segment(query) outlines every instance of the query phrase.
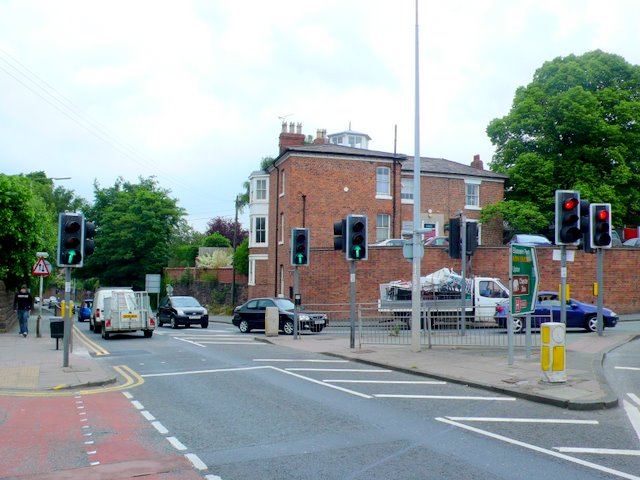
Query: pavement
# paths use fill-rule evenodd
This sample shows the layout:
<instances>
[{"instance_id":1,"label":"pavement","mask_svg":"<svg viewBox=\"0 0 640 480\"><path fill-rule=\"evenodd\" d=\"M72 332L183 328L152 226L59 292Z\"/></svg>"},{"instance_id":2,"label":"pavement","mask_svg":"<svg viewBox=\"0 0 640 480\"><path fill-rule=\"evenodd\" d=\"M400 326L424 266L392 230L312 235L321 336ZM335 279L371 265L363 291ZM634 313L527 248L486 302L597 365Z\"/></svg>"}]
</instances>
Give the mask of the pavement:
<instances>
[{"instance_id":1,"label":"pavement","mask_svg":"<svg viewBox=\"0 0 640 480\"><path fill-rule=\"evenodd\" d=\"M310 352L326 354L368 364L467 385L526 399L570 409L589 410L616 407L619 399L608 384L603 371L603 362L606 354L614 349L639 337L640 329L635 333L627 329L615 328L606 330L601 337L594 333L568 334L566 348L566 383L551 383L541 380L540 354L534 348L529 358L524 351L516 348L513 364L508 365L506 348L468 347L424 347L418 352L412 352L409 345L367 345L351 349L349 336L325 334L302 334L296 339L291 336L266 337L264 333L251 334L256 340ZM123 382L123 378L110 367L101 365L77 336L69 356L68 367L63 366L62 339L56 351L56 340L50 338L49 323L46 317L40 322L41 338L36 337L37 316L31 315L28 338L18 335L17 326L9 332L0 334L0 395L25 395L99 386ZM640 315L622 315L618 327L626 321L640 321ZM230 317L212 317L213 322L230 323Z\"/></svg>"}]
</instances>

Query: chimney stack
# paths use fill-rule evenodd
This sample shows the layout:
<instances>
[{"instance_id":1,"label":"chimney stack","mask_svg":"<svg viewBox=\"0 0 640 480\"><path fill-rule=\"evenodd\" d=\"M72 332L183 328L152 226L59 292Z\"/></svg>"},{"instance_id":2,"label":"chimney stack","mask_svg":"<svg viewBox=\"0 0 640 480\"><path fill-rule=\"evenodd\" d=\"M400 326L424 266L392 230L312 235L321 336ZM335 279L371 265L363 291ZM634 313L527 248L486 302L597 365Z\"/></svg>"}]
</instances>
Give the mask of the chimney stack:
<instances>
[{"instance_id":1,"label":"chimney stack","mask_svg":"<svg viewBox=\"0 0 640 480\"><path fill-rule=\"evenodd\" d=\"M302 123L294 124L293 122L289 123L289 127L287 131L287 124L284 120L282 124L282 129L279 138L279 153L282 154L287 148L291 147L300 146L304 145L305 136L302 133Z\"/></svg>"},{"instance_id":2,"label":"chimney stack","mask_svg":"<svg viewBox=\"0 0 640 480\"><path fill-rule=\"evenodd\" d=\"M480 156L479 154L475 154L473 158L473 160L470 165L472 167L480 170L484 170L483 162L480 160Z\"/></svg>"},{"instance_id":3,"label":"chimney stack","mask_svg":"<svg viewBox=\"0 0 640 480\"><path fill-rule=\"evenodd\" d=\"M313 144L317 145L321 145L327 143L326 133L326 129L317 129L316 136L316 137L313 142Z\"/></svg>"}]
</instances>

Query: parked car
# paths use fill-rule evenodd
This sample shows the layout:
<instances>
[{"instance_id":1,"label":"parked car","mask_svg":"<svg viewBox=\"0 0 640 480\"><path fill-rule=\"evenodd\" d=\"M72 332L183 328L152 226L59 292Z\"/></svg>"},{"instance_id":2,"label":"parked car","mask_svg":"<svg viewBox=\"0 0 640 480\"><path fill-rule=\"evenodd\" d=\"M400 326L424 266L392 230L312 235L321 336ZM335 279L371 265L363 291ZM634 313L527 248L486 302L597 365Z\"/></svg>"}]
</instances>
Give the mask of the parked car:
<instances>
[{"instance_id":1,"label":"parked car","mask_svg":"<svg viewBox=\"0 0 640 480\"><path fill-rule=\"evenodd\" d=\"M48 300L48 308L52 308L59 304L59 301L57 297L55 296L50 296Z\"/></svg>"},{"instance_id":2,"label":"parked car","mask_svg":"<svg viewBox=\"0 0 640 480\"><path fill-rule=\"evenodd\" d=\"M593 332L597 331L597 306L569 298L566 303L566 322L567 328L582 328ZM535 311L531 315L531 324L533 329L539 329L542 322L560 322L561 305L558 292L548 291L543 291L538 293ZM500 328L507 328L507 319L509 311L509 302L505 302L496 306L495 320ZM603 324L605 328L614 328L618 321L618 314L607 308L603 308ZM513 329L516 334L525 330L525 316L513 317Z\"/></svg>"},{"instance_id":3,"label":"parked car","mask_svg":"<svg viewBox=\"0 0 640 480\"><path fill-rule=\"evenodd\" d=\"M424 242L424 246L427 247L448 247L449 243L448 237L446 236L434 236L436 237L431 237L426 239Z\"/></svg>"},{"instance_id":4,"label":"parked car","mask_svg":"<svg viewBox=\"0 0 640 480\"><path fill-rule=\"evenodd\" d=\"M636 237L638 238L632 238L623 242L622 246L627 247L640 247L640 237Z\"/></svg>"},{"instance_id":5,"label":"parked car","mask_svg":"<svg viewBox=\"0 0 640 480\"><path fill-rule=\"evenodd\" d=\"M165 322L170 324L172 328L177 328L181 325L189 326L197 324L204 328L208 328L209 322L209 317L207 309L200 304L197 299L191 296L170 296L162 299L159 305L157 317L159 326L162 327Z\"/></svg>"},{"instance_id":6,"label":"parked car","mask_svg":"<svg viewBox=\"0 0 640 480\"><path fill-rule=\"evenodd\" d=\"M537 246L554 245L549 239L542 235L536 234L514 234L510 240L506 245L510 245L515 243L523 245Z\"/></svg>"},{"instance_id":7,"label":"parked car","mask_svg":"<svg viewBox=\"0 0 640 480\"><path fill-rule=\"evenodd\" d=\"M387 239L374 244L369 245L375 247L376 247L403 246L406 240L402 239Z\"/></svg>"},{"instance_id":8,"label":"parked car","mask_svg":"<svg viewBox=\"0 0 640 480\"><path fill-rule=\"evenodd\" d=\"M235 308L232 323L239 328L242 333L247 333L254 329L265 330L265 316L267 307L277 307L279 311L279 329L288 335L294 334L294 304L291 300L284 298L272 298L261 298L251 299L245 303ZM311 313L303 310L298 312L299 328L301 330L306 329L312 332L321 332L327 324L327 315L323 313Z\"/></svg>"},{"instance_id":9,"label":"parked car","mask_svg":"<svg viewBox=\"0 0 640 480\"><path fill-rule=\"evenodd\" d=\"M85 299L81 304L78 310L78 321L83 322L90 319L91 315L91 310L93 303L93 299Z\"/></svg>"},{"instance_id":10,"label":"parked car","mask_svg":"<svg viewBox=\"0 0 640 480\"><path fill-rule=\"evenodd\" d=\"M612 229L612 236L611 234L612 241L612 245L613 247L617 247L622 246L623 243L617 231Z\"/></svg>"}]
</instances>

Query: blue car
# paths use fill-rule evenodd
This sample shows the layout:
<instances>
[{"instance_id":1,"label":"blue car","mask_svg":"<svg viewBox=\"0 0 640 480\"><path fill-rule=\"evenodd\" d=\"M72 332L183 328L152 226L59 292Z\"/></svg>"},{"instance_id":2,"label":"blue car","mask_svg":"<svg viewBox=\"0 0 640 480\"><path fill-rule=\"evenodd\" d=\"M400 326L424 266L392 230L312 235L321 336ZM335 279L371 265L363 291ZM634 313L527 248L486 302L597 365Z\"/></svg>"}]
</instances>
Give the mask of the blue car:
<instances>
[{"instance_id":1,"label":"blue car","mask_svg":"<svg viewBox=\"0 0 640 480\"><path fill-rule=\"evenodd\" d=\"M78 310L78 322L82 322L89 319L91 315L91 312L93 301L92 299L87 299L82 302L81 306Z\"/></svg>"},{"instance_id":2,"label":"blue car","mask_svg":"<svg viewBox=\"0 0 640 480\"><path fill-rule=\"evenodd\" d=\"M593 332L597 331L597 306L573 299L568 299L566 307L566 322L567 328L581 328ZM558 292L548 291L539 291L535 310L531 315L531 321L532 329L539 329L541 323L553 321L560 322L561 305ZM504 302L496 306L495 319L499 327L507 329L507 319L509 308L509 302ZM603 323L605 328L611 328L615 327L619 319L617 314L608 308L603 308ZM513 318L513 327L515 334L525 330L525 316L518 316Z\"/></svg>"}]
</instances>

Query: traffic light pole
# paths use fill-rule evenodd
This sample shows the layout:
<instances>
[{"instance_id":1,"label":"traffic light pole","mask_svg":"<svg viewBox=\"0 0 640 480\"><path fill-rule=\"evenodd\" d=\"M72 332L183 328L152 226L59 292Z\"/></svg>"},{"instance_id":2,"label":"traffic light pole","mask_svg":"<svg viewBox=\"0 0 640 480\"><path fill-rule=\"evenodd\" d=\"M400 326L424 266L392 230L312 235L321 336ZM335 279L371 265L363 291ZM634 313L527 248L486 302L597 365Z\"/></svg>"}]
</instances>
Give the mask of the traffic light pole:
<instances>
[{"instance_id":1,"label":"traffic light pole","mask_svg":"<svg viewBox=\"0 0 640 480\"><path fill-rule=\"evenodd\" d=\"M561 279L560 294L560 322L566 325L566 286L567 278L566 255L566 246L561 244L561 266L560 275Z\"/></svg>"},{"instance_id":2,"label":"traffic light pole","mask_svg":"<svg viewBox=\"0 0 640 480\"><path fill-rule=\"evenodd\" d=\"M352 260L350 262L350 348L353 349L355 348L355 318L356 314L355 310L356 296L356 261Z\"/></svg>"},{"instance_id":3,"label":"traffic light pole","mask_svg":"<svg viewBox=\"0 0 640 480\"><path fill-rule=\"evenodd\" d=\"M461 231L461 272L462 279L461 292L461 320L460 325L461 335L465 336L466 318L466 280L467 258L466 219L464 215L461 215L460 227Z\"/></svg>"},{"instance_id":4,"label":"traffic light pole","mask_svg":"<svg viewBox=\"0 0 640 480\"><path fill-rule=\"evenodd\" d=\"M604 248L597 248L597 283L598 287L597 302L597 332L598 336L602 336L604 327L603 320L603 252Z\"/></svg>"},{"instance_id":5,"label":"traffic light pole","mask_svg":"<svg viewBox=\"0 0 640 480\"><path fill-rule=\"evenodd\" d=\"M66 267L65 270L65 311L63 317L63 326L64 330L63 343L63 368L69 367L69 355L71 336L71 320L72 316L71 311L70 297L71 275L71 268Z\"/></svg>"},{"instance_id":6,"label":"traffic light pole","mask_svg":"<svg viewBox=\"0 0 640 480\"><path fill-rule=\"evenodd\" d=\"M298 313L299 307L298 303L299 287L299 280L298 267L294 265L294 327L293 331L294 339L297 340L299 332L298 333L299 311Z\"/></svg>"}]
</instances>

